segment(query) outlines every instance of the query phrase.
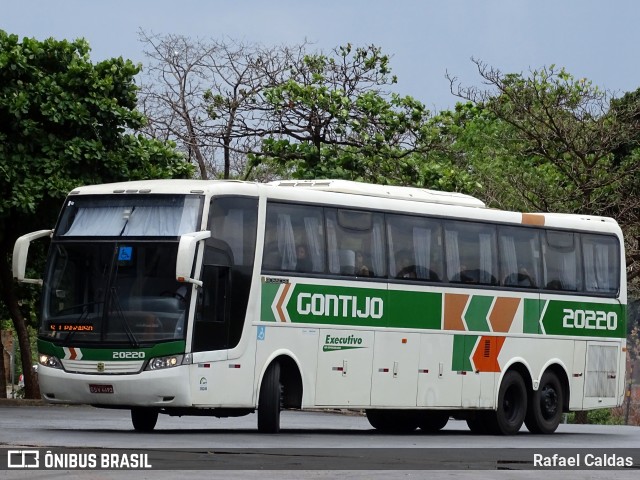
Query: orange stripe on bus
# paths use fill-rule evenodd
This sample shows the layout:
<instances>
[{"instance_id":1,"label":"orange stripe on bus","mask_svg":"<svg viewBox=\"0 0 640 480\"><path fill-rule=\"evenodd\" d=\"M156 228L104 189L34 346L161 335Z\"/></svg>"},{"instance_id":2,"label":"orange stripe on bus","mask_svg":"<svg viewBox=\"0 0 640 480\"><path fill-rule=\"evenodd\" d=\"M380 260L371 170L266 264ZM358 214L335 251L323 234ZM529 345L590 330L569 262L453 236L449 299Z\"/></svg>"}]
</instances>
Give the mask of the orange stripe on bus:
<instances>
[{"instance_id":1,"label":"orange stripe on bus","mask_svg":"<svg viewBox=\"0 0 640 480\"><path fill-rule=\"evenodd\" d=\"M498 359L499 354L503 346L506 337L494 337L484 336L480 338L472 358L473 360L474 368L479 372L499 372L501 371Z\"/></svg>"},{"instance_id":2,"label":"orange stripe on bus","mask_svg":"<svg viewBox=\"0 0 640 480\"><path fill-rule=\"evenodd\" d=\"M443 328L446 330L459 330L463 331L466 330L462 319L463 313L469 299L469 295L459 294L445 294L444 305L444 323Z\"/></svg>"},{"instance_id":3,"label":"orange stripe on bus","mask_svg":"<svg viewBox=\"0 0 640 480\"><path fill-rule=\"evenodd\" d=\"M499 297L495 300L493 308L489 316L490 323L494 332L509 332L511 326L514 320L520 302L520 298Z\"/></svg>"},{"instance_id":4,"label":"orange stripe on bus","mask_svg":"<svg viewBox=\"0 0 640 480\"><path fill-rule=\"evenodd\" d=\"M528 225L543 226L545 225L545 219L544 215L536 214L522 213L522 224Z\"/></svg>"},{"instance_id":5,"label":"orange stripe on bus","mask_svg":"<svg viewBox=\"0 0 640 480\"><path fill-rule=\"evenodd\" d=\"M286 322L286 317L283 310L282 305L283 307L284 300L291 286L291 284L285 284L280 297L276 305L276 309L280 318L281 323L282 322Z\"/></svg>"}]
</instances>

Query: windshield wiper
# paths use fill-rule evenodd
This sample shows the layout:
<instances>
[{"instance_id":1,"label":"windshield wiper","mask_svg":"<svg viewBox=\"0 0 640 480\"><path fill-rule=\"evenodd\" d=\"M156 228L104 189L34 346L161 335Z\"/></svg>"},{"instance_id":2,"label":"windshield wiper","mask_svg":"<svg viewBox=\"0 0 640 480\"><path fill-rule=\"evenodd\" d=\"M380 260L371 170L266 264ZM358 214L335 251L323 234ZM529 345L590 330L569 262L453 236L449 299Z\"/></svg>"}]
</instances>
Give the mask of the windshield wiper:
<instances>
[{"instance_id":1,"label":"windshield wiper","mask_svg":"<svg viewBox=\"0 0 640 480\"><path fill-rule=\"evenodd\" d=\"M113 303L116 308L116 310L120 317L126 334L131 344L134 348L138 348L140 344L132 330L125 315L120 303L118 294L115 286L112 286L110 289L111 296L110 303Z\"/></svg>"}]
</instances>

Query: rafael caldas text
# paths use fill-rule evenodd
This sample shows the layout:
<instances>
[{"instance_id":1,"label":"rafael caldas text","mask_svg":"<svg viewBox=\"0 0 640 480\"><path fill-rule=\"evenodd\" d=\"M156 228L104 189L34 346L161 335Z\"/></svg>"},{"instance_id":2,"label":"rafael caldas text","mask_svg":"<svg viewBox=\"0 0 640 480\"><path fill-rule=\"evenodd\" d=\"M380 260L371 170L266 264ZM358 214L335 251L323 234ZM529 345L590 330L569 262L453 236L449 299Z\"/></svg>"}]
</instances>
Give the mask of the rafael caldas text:
<instances>
[{"instance_id":1,"label":"rafael caldas text","mask_svg":"<svg viewBox=\"0 0 640 480\"><path fill-rule=\"evenodd\" d=\"M635 464L632 457L613 454L579 453L565 455L556 453L551 455L535 453L533 460L533 467L584 467L588 468L609 467L631 467Z\"/></svg>"}]
</instances>

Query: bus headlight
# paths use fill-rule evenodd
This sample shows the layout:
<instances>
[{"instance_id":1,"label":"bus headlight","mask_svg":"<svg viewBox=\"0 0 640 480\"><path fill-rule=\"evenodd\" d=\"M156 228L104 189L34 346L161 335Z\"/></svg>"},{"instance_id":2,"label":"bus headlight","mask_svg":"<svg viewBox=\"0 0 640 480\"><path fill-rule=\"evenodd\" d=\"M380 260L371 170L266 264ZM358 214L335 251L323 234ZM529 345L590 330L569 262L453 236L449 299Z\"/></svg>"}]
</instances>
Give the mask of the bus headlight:
<instances>
[{"instance_id":1,"label":"bus headlight","mask_svg":"<svg viewBox=\"0 0 640 480\"><path fill-rule=\"evenodd\" d=\"M39 364L47 367L59 369L62 369L62 365L58 358L57 357L45 354L40 354L39 357Z\"/></svg>"},{"instance_id":2,"label":"bus headlight","mask_svg":"<svg viewBox=\"0 0 640 480\"><path fill-rule=\"evenodd\" d=\"M174 367L180 365L182 362L182 355L170 355L172 356L158 357L150 359L145 370L156 370Z\"/></svg>"}]
</instances>

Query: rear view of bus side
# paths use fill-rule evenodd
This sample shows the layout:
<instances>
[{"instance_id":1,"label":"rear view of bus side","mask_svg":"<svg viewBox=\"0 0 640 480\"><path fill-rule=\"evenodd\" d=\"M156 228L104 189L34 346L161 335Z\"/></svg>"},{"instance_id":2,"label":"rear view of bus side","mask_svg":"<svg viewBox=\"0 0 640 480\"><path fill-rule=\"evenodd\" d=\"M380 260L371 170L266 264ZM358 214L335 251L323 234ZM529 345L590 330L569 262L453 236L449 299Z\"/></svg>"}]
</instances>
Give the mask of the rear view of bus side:
<instances>
[{"instance_id":1,"label":"rear view of bus side","mask_svg":"<svg viewBox=\"0 0 640 480\"><path fill-rule=\"evenodd\" d=\"M260 432L279 432L282 408L344 408L364 411L373 428L388 432L438 431L451 417L465 419L473 433L515 434L524 425L532 433L553 433L565 412L621 405L623 399L626 343L626 284L623 239L617 223L609 218L556 214L527 214L489 209L473 197L405 187L389 187L331 180L258 183L168 180L84 187L71 193L54 232L44 282L39 342L41 391L45 400L130 409L135 429L152 430L159 414L230 416L256 412ZM28 242L51 232L36 232L18 240L14 254L14 275L23 282Z\"/></svg>"}]
</instances>

